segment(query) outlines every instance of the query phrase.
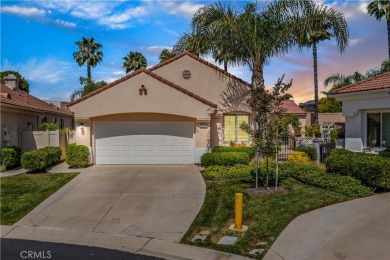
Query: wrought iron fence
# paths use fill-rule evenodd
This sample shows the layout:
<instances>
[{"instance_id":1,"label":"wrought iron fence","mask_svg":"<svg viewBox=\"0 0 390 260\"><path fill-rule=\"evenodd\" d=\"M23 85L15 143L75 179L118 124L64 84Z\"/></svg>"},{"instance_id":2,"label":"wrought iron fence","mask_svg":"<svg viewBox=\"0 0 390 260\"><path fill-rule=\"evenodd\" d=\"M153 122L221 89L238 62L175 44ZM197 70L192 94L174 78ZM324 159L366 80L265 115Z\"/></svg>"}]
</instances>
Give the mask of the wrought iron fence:
<instances>
[{"instance_id":1,"label":"wrought iron fence","mask_svg":"<svg viewBox=\"0 0 390 260\"><path fill-rule=\"evenodd\" d=\"M288 135L289 136L285 136L281 137L281 148L279 152L278 153L278 160L285 161L287 161L289 155L294 151L296 146L296 142L295 137Z\"/></svg>"}]
</instances>

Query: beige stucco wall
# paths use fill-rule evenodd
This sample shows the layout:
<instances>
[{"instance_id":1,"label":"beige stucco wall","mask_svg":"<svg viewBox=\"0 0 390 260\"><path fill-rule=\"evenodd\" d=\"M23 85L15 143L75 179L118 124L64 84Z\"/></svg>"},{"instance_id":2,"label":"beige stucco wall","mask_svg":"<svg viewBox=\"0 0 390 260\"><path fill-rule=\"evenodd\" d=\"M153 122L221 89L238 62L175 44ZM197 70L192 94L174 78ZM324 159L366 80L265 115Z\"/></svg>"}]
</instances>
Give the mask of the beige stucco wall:
<instances>
[{"instance_id":1,"label":"beige stucco wall","mask_svg":"<svg viewBox=\"0 0 390 260\"><path fill-rule=\"evenodd\" d=\"M10 146L12 145L19 146L21 145L20 133L26 131L36 131L41 124L41 116L47 116L47 122L54 122L56 117L59 124L61 118L65 120L64 127L70 128L72 118L66 117L63 116L37 112L11 107L6 106L2 104L1 109L1 147ZM3 134L4 127L7 127L8 132L10 135L10 141L3 141ZM27 123L32 123L32 127L28 127Z\"/></svg>"},{"instance_id":2,"label":"beige stucco wall","mask_svg":"<svg viewBox=\"0 0 390 260\"><path fill-rule=\"evenodd\" d=\"M113 87L108 89L101 93L91 97L85 101L75 104L69 108L75 113L76 120L114 114L129 113L160 113L184 116L195 118L208 118L210 113L215 111L207 105L151 77L145 73L141 73ZM139 95L139 89L143 84L147 90L147 95Z\"/></svg>"}]
</instances>

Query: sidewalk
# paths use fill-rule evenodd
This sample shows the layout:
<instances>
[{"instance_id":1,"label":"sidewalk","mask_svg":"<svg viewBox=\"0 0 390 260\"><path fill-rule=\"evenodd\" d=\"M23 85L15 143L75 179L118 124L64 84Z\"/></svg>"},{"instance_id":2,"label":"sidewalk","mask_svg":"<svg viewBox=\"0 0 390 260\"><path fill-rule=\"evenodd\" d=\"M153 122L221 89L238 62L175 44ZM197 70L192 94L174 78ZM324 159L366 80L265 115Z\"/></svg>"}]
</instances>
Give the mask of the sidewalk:
<instances>
[{"instance_id":1,"label":"sidewalk","mask_svg":"<svg viewBox=\"0 0 390 260\"><path fill-rule=\"evenodd\" d=\"M125 235L112 233L105 233L93 231L80 231L75 229L43 228L31 226L1 226L1 237L8 238L34 240L48 242L52 242L72 244L92 246L118 250L168 259L191 259L196 260L203 259L207 260L218 259L241 260L250 259L245 257L209 249L164 241L159 239Z\"/></svg>"},{"instance_id":2,"label":"sidewalk","mask_svg":"<svg viewBox=\"0 0 390 260\"><path fill-rule=\"evenodd\" d=\"M345 202L318 209L302 215L292 221L276 240L264 258L265 260L298 259L303 260L308 259L390 259L390 192L360 199Z\"/></svg>"},{"instance_id":3,"label":"sidewalk","mask_svg":"<svg viewBox=\"0 0 390 260\"><path fill-rule=\"evenodd\" d=\"M6 171L7 172L2 172L0 173L0 177L6 177L18 175L23 174L28 172L28 170L24 169L19 167L19 168L14 169Z\"/></svg>"}]
</instances>

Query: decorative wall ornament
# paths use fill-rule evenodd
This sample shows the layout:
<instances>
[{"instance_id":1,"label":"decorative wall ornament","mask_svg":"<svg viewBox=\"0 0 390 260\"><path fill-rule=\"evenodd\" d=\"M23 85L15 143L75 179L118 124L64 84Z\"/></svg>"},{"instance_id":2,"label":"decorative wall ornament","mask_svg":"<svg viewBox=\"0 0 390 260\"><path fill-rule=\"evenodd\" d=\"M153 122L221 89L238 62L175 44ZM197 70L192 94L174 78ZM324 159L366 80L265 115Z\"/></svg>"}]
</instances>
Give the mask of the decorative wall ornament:
<instances>
[{"instance_id":1,"label":"decorative wall ornament","mask_svg":"<svg viewBox=\"0 0 390 260\"><path fill-rule=\"evenodd\" d=\"M147 90L143 84L139 90L139 94L142 95L147 95Z\"/></svg>"}]
</instances>

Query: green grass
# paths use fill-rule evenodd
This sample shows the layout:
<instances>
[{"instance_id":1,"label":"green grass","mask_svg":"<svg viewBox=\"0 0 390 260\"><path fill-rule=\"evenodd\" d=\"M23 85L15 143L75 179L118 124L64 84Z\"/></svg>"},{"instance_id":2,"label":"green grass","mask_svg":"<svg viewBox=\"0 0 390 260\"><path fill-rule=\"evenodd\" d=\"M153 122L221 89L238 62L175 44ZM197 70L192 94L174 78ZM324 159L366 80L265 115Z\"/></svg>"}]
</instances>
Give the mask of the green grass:
<instances>
[{"instance_id":1,"label":"green grass","mask_svg":"<svg viewBox=\"0 0 390 260\"><path fill-rule=\"evenodd\" d=\"M304 213L329 205L348 200L352 198L328 190L317 188L303 184L293 179L289 178L282 181L282 186L289 190L288 194L266 195L249 195L243 191L252 186L237 181L223 182L215 182L207 184L207 191L204 205L181 242L186 244L195 245L247 256L249 251L255 248L256 244L263 241L269 244L263 248L268 250L272 243L288 224L296 217ZM234 223L234 192L244 192L244 224L250 227L248 231L242 234L228 230L229 225ZM216 244L222 235L233 235L240 236L239 240L232 246L220 245ZM196 243L190 241L199 231L208 230L211 232L204 242ZM256 257L260 259L265 255L266 251L261 255Z\"/></svg>"},{"instance_id":2,"label":"green grass","mask_svg":"<svg viewBox=\"0 0 390 260\"><path fill-rule=\"evenodd\" d=\"M74 178L79 173L61 173L59 174L36 174L20 175L1 178L0 207L1 225L7 225L14 224L48 197Z\"/></svg>"}]
</instances>

